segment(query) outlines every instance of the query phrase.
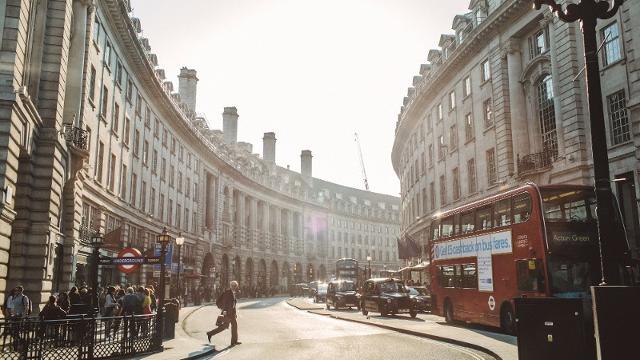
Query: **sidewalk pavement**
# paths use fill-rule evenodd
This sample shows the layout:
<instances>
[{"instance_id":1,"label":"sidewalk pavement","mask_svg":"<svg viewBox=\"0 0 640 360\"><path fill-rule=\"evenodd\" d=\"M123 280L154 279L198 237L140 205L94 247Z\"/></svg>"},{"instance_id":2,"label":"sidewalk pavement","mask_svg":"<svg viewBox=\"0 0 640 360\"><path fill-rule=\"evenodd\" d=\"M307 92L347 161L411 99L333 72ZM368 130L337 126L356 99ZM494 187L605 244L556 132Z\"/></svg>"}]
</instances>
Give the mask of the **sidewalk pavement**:
<instances>
[{"instance_id":1,"label":"sidewalk pavement","mask_svg":"<svg viewBox=\"0 0 640 360\"><path fill-rule=\"evenodd\" d=\"M416 319L412 319L407 315L400 315L392 317L383 317L376 314L365 316L355 309L351 310L326 310L325 304L314 304L310 298L289 298L286 303L303 311L319 315L330 316L337 319L361 323L370 325L411 335L419 336L474 349L485 352L501 360L517 360L517 338L515 337L475 327L463 325L459 326L446 324L442 317L421 313Z\"/></svg>"},{"instance_id":2,"label":"sidewalk pavement","mask_svg":"<svg viewBox=\"0 0 640 360\"><path fill-rule=\"evenodd\" d=\"M183 327L185 320L197 310L203 307L212 304L207 302L206 304L195 306L187 306L180 309L178 322L175 326L175 337L174 339L163 342L164 350L163 352L137 357L135 359L156 360L165 359L169 360L182 359L195 359L214 354L215 350L214 347L207 343L204 343L188 335Z\"/></svg>"}]
</instances>

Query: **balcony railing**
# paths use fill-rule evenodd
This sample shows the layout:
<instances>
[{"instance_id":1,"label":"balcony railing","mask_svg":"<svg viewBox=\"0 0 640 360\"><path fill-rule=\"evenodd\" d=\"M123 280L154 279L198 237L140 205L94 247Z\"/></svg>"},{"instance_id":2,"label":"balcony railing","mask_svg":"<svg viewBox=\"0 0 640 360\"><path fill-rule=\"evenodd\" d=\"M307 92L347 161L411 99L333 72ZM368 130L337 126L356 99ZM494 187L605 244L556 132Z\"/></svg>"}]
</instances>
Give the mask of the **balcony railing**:
<instances>
[{"instance_id":1,"label":"balcony railing","mask_svg":"<svg viewBox=\"0 0 640 360\"><path fill-rule=\"evenodd\" d=\"M75 148L79 150L86 151L88 150L88 132L82 128L76 127L70 124L66 124L64 127L64 134L66 142Z\"/></svg>"},{"instance_id":2,"label":"balcony railing","mask_svg":"<svg viewBox=\"0 0 640 360\"><path fill-rule=\"evenodd\" d=\"M557 151L552 149L547 149L540 152L526 155L522 157L518 156L517 160L518 166L518 175L523 175L529 173L536 172L546 168L550 166L557 157Z\"/></svg>"}]
</instances>

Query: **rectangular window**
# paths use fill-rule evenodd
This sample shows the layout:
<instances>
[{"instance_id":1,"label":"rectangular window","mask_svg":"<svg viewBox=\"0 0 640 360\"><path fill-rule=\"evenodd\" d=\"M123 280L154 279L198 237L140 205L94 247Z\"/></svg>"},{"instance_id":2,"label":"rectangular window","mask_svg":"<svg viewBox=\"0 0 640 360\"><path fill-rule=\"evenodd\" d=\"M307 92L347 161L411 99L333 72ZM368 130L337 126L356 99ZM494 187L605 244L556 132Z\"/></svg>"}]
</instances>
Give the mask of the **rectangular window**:
<instances>
[{"instance_id":1,"label":"rectangular window","mask_svg":"<svg viewBox=\"0 0 640 360\"><path fill-rule=\"evenodd\" d=\"M160 221L164 221L164 199L165 199L163 194L160 194L159 199L159 217Z\"/></svg>"},{"instance_id":2,"label":"rectangular window","mask_svg":"<svg viewBox=\"0 0 640 360\"><path fill-rule=\"evenodd\" d=\"M195 181L194 183L193 190L193 201L196 202L198 201L198 185Z\"/></svg>"},{"instance_id":3,"label":"rectangular window","mask_svg":"<svg viewBox=\"0 0 640 360\"><path fill-rule=\"evenodd\" d=\"M192 232L196 233L197 231L197 212L193 211L192 216Z\"/></svg>"},{"instance_id":4,"label":"rectangular window","mask_svg":"<svg viewBox=\"0 0 640 360\"><path fill-rule=\"evenodd\" d=\"M114 107L112 123L112 129L113 133L117 136L119 127L119 117L120 107L118 103L114 103Z\"/></svg>"},{"instance_id":5,"label":"rectangular window","mask_svg":"<svg viewBox=\"0 0 640 360\"><path fill-rule=\"evenodd\" d=\"M102 100L101 105L101 110L100 114L102 118L102 120L106 121L107 117L108 104L109 100L108 95L108 88L105 86L103 86Z\"/></svg>"},{"instance_id":6,"label":"rectangular window","mask_svg":"<svg viewBox=\"0 0 640 360\"><path fill-rule=\"evenodd\" d=\"M446 187L445 177L446 176L442 175L440 177L440 204L441 206L447 204Z\"/></svg>"},{"instance_id":7,"label":"rectangular window","mask_svg":"<svg viewBox=\"0 0 640 360\"><path fill-rule=\"evenodd\" d=\"M140 135L140 134L139 130L136 129L134 135L133 153L135 156L139 156Z\"/></svg>"},{"instance_id":8,"label":"rectangular window","mask_svg":"<svg viewBox=\"0 0 640 360\"><path fill-rule=\"evenodd\" d=\"M97 181L101 183L102 183L103 177L102 179L103 171L103 166L104 150L104 146L103 142L99 142L98 154L98 158L96 162L96 167L97 167L96 171Z\"/></svg>"},{"instance_id":9,"label":"rectangular window","mask_svg":"<svg viewBox=\"0 0 640 360\"><path fill-rule=\"evenodd\" d=\"M168 131L169 130L165 129L163 131L162 144L165 148L167 147Z\"/></svg>"},{"instance_id":10,"label":"rectangular window","mask_svg":"<svg viewBox=\"0 0 640 360\"><path fill-rule=\"evenodd\" d=\"M104 62L107 68L110 68L111 66L111 62L112 48L110 43L108 42L107 41L105 48L104 58Z\"/></svg>"},{"instance_id":11,"label":"rectangular window","mask_svg":"<svg viewBox=\"0 0 640 360\"><path fill-rule=\"evenodd\" d=\"M433 165L433 144L430 144L428 150L429 163L429 167L432 167Z\"/></svg>"},{"instance_id":12,"label":"rectangular window","mask_svg":"<svg viewBox=\"0 0 640 360\"><path fill-rule=\"evenodd\" d=\"M453 180L453 185L452 183L453 189L453 200L458 200L460 197L459 175L459 170L456 166L456 168L454 168L452 172Z\"/></svg>"},{"instance_id":13,"label":"rectangular window","mask_svg":"<svg viewBox=\"0 0 640 360\"><path fill-rule=\"evenodd\" d=\"M492 206L489 205L482 208L476 210L476 229L480 230L484 230L489 229L493 227L492 222Z\"/></svg>"},{"instance_id":14,"label":"rectangular window","mask_svg":"<svg viewBox=\"0 0 640 360\"><path fill-rule=\"evenodd\" d=\"M109 179L109 190L113 192L114 191L115 183L115 178L116 160L116 156L115 154L111 154L110 166Z\"/></svg>"},{"instance_id":15,"label":"rectangular window","mask_svg":"<svg viewBox=\"0 0 640 360\"><path fill-rule=\"evenodd\" d=\"M474 137L473 121L472 114L470 113L465 116L465 141L467 142L471 141Z\"/></svg>"},{"instance_id":16,"label":"rectangular window","mask_svg":"<svg viewBox=\"0 0 640 360\"><path fill-rule=\"evenodd\" d=\"M130 140L129 141L130 131L130 119L127 117L125 117L125 120L123 132L123 140L124 144L128 145Z\"/></svg>"},{"instance_id":17,"label":"rectangular window","mask_svg":"<svg viewBox=\"0 0 640 360\"><path fill-rule=\"evenodd\" d=\"M171 144L171 148L170 150L171 154L175 154L176 152L176 140L175 136L172 136Z\"/></svg>"},{"instance_id":18,"label":"rectangular window","mask_svg":"<svg viewBox=\"0 0 640 360\"><path fill-rule=\"evenodd\" d=\"M489 127L493 126L493 120L492 105L492 101L493 100L489 99L484 102L483 106L484 112L484 116L485 128L489 128Z\"/></svg>"},{"instance_id":19,"label":"rectangular window","mask_svg":"<svg viewBox=\"0 0 640 360\"><path fill-rule=\"evenodd\" d=\"M156 190L152 186L151 191L150 203L150 207L149 211L152 217L155 215L155 204Z\"/></svg>"},{"instance_id":20,"label":"rectangular window","mask_svg":"<svg viewBox=\"0 0 640 360\"><path fill-rule=\"evenodd\" d=\"M454 110L456 106L456 100L455 91L451 91L449 95L449 103L450 107L449 108L450 110Z\"/></svg>"},{"instance_id":21,"label":"rectangular window","mask_svg":"<svg viewBox=\"0 0 640 360\"><path fill-rule=\"evenodd\" d=\"M528 39L529 45L529 50L531 59L536 57L548 51L547 40L546 29L541 29Z\"/></svg>"},{"instance_id":22,"label":"rectangular window","mask_svg":"<svg viewBox=\"0 0 640 360\"><path fill-rule=\"evenodd\" d=\"M439 281L442 287L448 288L452 288L455 287L456 283L455 276L455 270L454 266L448 265L444 265L446 266L440 266Z\"/></svg>"},{"instance_id":23,"label":"rectangular window","mask_svg":"<svg viewBox=\"0 0 640 360\"><path fill-rule=\"evenodd\" d=\"M96 70L94 66L91 66L90 77L89 86L88 97L92 105L95 101L95 97L96 77Z\"/></svg>"},{"instance_id":24,"label":"rectangular window","mask_svg":"<svg viewBox=\"0 0 640 360\"><path fill-rule=\"evenodd\" d=\"M605 66L616 62L622 58L622 54L620 40L618 24L614 20L614 22L607 26L602 29L601 35L604 40L604 49L603 58Z\"/></svg>"},{"instance_id":25,"label":"rectangular window","mask_svg":"<svg viewBox=\"0 0 640 360\"><path fill-rule=\"evenodd\" d=\"M139 91L138 90L136 97L135 112L136 116L140 117L141 116L142 108L142 98Z\"/></svg>"},{"instance_id":26,"label":"rectangular window","mask_svg":"<svg viewBox=\"0 0 640 360\"><path fill-rule=\"evenodd\" d=\"M468 211L470 212L464 213L460 216L460 227L462 234L469 233L473 232L475 227L475 213L472 211Z\"/></svg>"},{"instance_id":27,"label":"rectangular window","mask_svg":"<svg viewBox=\"0 0 640 360\"><path fill-rule=\"evenodd\" d=\"M150 129L151 125L151 112L148 106L145 106L145 116L144 123L145 127Z\"/></svg>"},{"instance_id":28,"label":"rectangular window","mask_svg":"<svg viewBox=\"0 0 640 360\"><path fill-rule=\"evenodd\" d=\"M495 205L494 212L494 216L495 226L507 226L511 224L511 199L499 200Z\"/></svg>"},{"instance_id":29,"label":"rectangular window","mask_svg":"<svg viewBox=\"0 0 640 360\"><path fill-rule=\"evenodd\" d=\"M442 120L443 118L443 113L442 104L440 104L442 103L438 104L437 109L438 120Z\"/></svg>"},{"instance_id":30,"label":"rectangular window","mask_svg":"<svg viewBox=\"0 0 640 360\"><path fill-rule=\"evenodd\" d=\"M152 173L154 173L154 175L157 171L158 159L158 152L155 148L153 151L152 160Z\"/></svg>"},{"instance_id":31,"label":"rectangular window","mask_svg":"<svg viewBox=\"0 0 640 360\"><path fill-rule=\"evenodd\" d=\"M161 169L161 173L160 175L162 180L164 180L166 177L166 159L164 158L162 158Z\"/></svg>"},{"instance_id":32,"label":"rectangular window","mask_svg":"<svg viewBox=\"0 0 640 360\"><path fill-rule=\"evenodd\" d=\"M487 167L487 175L488 185L490 186L495 184L497 180L496 164L495 155L495 150L496 149L492 148L486 151Z\"/></svg>"},{"instance_id":33,"label":"rectangular window","mask_svg":"<svg viewBox=\"0 0 640 360\"><path fill-rule=\"evenodd\" d=\"M523 193L517 195L513 197L513 221L515 224L525 222L529 219L531 211L531 199L528 193Z\"/></svg>"},{"instance_id":34,"label":"rectangular window","mask_svg":"<svg viewBox=\"0 0 640 360\"><path fill-rule=\"evenodd\" d=\"M467 169L468 175L467 173L468 181L468 188L469 194L473 194L475 193L477 189L476 184L476 173L475 160L474 158L467 160Z\"/></svg>"},{"instance_id":35,"label":"rectangular window","mask_svg":"<svg viewBox=\"0 0 640 360\"><path fill-rule=\"evenodd\" d=\"M132 173L131 180L131 197L130 202L133 207L136 207L137 199L136 200L137 194L137 175L134 173Z\"/></svg>"},{"instance_id":36,"label":"rectangular window","mask_svg":"<svg viewBox=\"0 0 640 360\"><path fill-rule=\"evenodd\" d=\"M477 273L476 264L470 263L472 264L462 264L462 277L460 283L461 288L469 289L473 289L477 288Z\"/></svg>"},{"instance_id":37,"label":"rectangular window","mask_svg":"<svg viewBox=\"0 0 640 360\"><path fill-rule=\"evenodd\" d=\"M451 151L457 149L458 141L457 125L452 125L450 128L450 143Z\"/></svg>"},{"instance_id":38,"label":"rectangular window","mask_svg":"<svg viewBox=\"0 0 640 360\"><path fill-rule=\"evenodd\" d=\"M129 78L127 82L126 99L130 104L132 100L133 90L133 82L129 76Z\"/></svg>"},{"instance_id":39,"label":"rectangular window","mask_svg":"<svg viewBox=\"0 0 640 360\"><path fill-rule=\"evenodd\" d=\"M167 214L167 222L169 225L173 225L173 200L169 198L169 202Z\"/></svg>"},{"instance_id":40,"label":"rectangular window","mask_svg":"<svg viewBox=\"0 0 640 360\"><path fill-rule=\"evenodd\" d=\"M160 126L158 118L154 118L154 129L153 134L154 132L154 137L157 138L159 137L159 128Z\"/></svg>"},{"instance_id":41,"label":"rectangular window","mask_svg":"<svg viewBox=\"0 0 640 360\"><path fill-rule=\"evenodd\" d=\"M486 60L481 63L482 77L483 82L485 82L491 79L491 72L489 60Z\"/></svg>"},{"instance_id":42,"label":"rectangular window","mask_svg":"<svg viewBox=\"0 0 640 360\"><path fill-rule=\"evenodd\" d=\"M431 182L430 185L430 208L432 211L435 210L436 206L435 187L435 186L434 182Z\"/></svg>"},{"instance_id":43,"label":"rectangular window","mask_svg":"<svg viewBox=\"0 0 640 360\"><path fill-rule=\"evenodd\" d=\"M175 215L176 221L176 226L179 230L181 227L181 221L182 209L180 204L177 204L176 207L176 217Z\"/></svg>"},{"instance_id":44,"label":"rectangular window","mask_svg":"<svg viewBox=\"0 0 640 360\"><path fill-rule=\"evenodd\" d=\"M175 170L174 165L170 165L169 176L169 185L170 187L174 187L175 174Z\"/></svg>"},{"instance_id":45,"label":"rectangular window","mask_svg":"<svg viewBox=\"0 0 640 360\"><path fill-rule=\"evenodd\" d=\"M189 210L190 209L186 208L184 210L184 220L183 227L184 225L184 230L188 231L189 229Z\"/></svg>"},{"instance_id":46,"label":"rectangular window","mask_svg":"<svg viewBox=\"0 0 640 360\"><path fill-rule=\"evenodd\" d=\"M99 21L98 20L97 16L96 15L95 21L93 37L93 41L97 44L99 43L99 41L101 30L101 26Z\"/></svg>"},{"instance_id":47,"label":"rectangular window","mask_svg":"<svg viewBox=\"0 0 640 360\"><path fill-rule=\"evenodd\" d=\"M177 191L180 193L182 193L182 172L179 171L178 174Z\"/></svg>"},{"instance_id":48,"label":"rectangular window","mask_svg":"<svg viewBox=\"0 0 640 360\"><path fill-rule=\"evenodd\" d=\"M146 140L145 139L143 146L143 164L146 166L148 166L148 162L149 146L149 142Z\"/></svg>"},{"instance_id":49,"label":"rectangular window","mask_svg":"<svg viewBox=\"0 0 640 360\"><path fill-rule=\"evenodd\" d=\"M142 212L145 212L146 210L146 187L147 185L145 181L142 181L141 188L141 200L140 207Z\"/></svg>"},{"instance_id":50,"label":"rectangular window","mask_svg":"<svg viewBox=\"0 0 640 360\"><path fill-rule=\"evenodd\" d=\"M123 68L122 64L118 59L116 66L116 68L115 81L118 87L120 87L122 83L123 75Z\"/></svg>"},{"instance_id":51,"label":"rectangular window","mask_svg":"<svg viewBox=\"0 0 640 360\"><path fill-rule=\"evenodd\" d=\"M438 159L439 161L444 159L445 155L445 150L446 146L444 140L444 136L442 135L439 136L438 147Z\"/></svg>"},{"instance_id":52,"label":"rectangular window","mask_svg":"<svg viewBox=\"0 0 640 360\"><path fill-rule=\"evenodd\" d=\"M433 127L432 118L431 114L428 114L427 117L427 132L429 133L431 132Z\"/></svg>"},{"instance_id":53,"label":"rectangular window","mask_svg":"<svg viewBox=\"0 0 640 360\"><path fill-rule=\"evenodd\" d=\"M470 95L472 91L471 88L471 81L469 76L467 76L463 81L463 97L465 97L465 98Z\"/></svg>"},{"instance_id":54,"label":"rectangular window","mask_svg":"<svg viewBox=\"0 0 640 360\"><path fill-rule=\"evenodd\" d=\"M120 195L126 202L127 186L127 166L124 164L122 164L121 181L120 186L121 184Z\"/></svg>"},{"instance_id":55,"label":"rectangular window","mask_svg":"<svg viewBox=\"0 0 640 360\"><path fill-rule=\"evenodd\" d=\"M610 130L612 145L615 145L630 141L631 135L629 120L626 105L626 99L625 90L623 89L607 97L608 108L611 131Z\"/></svg>"},{"instance_id":56,"label":"rectangular window","mask_svg":"<svg viewBox=\"0 0 640 360\"><path fill-rule=\"evenodd\" d=\"M185 191L185 195L188 199L190 197L191 189L191 182L189 177L186 177Z\"/></svg>"}]
</instances>

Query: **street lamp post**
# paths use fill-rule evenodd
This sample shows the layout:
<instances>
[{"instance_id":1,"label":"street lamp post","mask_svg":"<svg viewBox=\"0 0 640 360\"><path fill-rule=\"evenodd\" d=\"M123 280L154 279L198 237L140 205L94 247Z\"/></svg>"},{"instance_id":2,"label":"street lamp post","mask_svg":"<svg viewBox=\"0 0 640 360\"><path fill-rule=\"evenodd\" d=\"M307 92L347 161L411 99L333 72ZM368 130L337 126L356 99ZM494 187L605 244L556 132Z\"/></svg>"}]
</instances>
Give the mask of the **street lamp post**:
<instances>
[{"instance_id":1,"label":"street lamp post","mask_svg":"<svg viewBox=\"0 0 640 360\"><path fill-rule=\"evenodd\" d=\"M368 255L366 259L367 259L368 265L368 278L371 278L371 259L372 259L370 255Z\"/></svg>"},{"instance_id":2,"label":"street lamp post","mask_svg":"<svg viewBox=\"0 0 640 360\"><path fill-rule=\"evenodd\" d=\"M624 249L623 239L616 238L617 231L613 221L615 212L610 181L609 163L604 116L598 57L598 47L596 33L596 27L598 19L608 19L614 16L624 0L614 0L611 5L609 1L587 0L582 0L577 4L568 4L565 9L554 0L534 0L535 9L539 10L542 5L548 5L558 18L565 22L574 22L580 19L584 45L588 106L590 115L592 152L595 182L595 190L597 206L598 229L602 276L601 285L616 285L621 284L621 278L613 258ZM610 237L605 242L604 237Z\"/></svg>"},{"instance_id":3,"label":"street lamp post","mask_svg":"<svg viewBox=\"0 0 640 360\"><path fill-rule=\"evenodd\" d=\"M182 303L182 295L180 279L182 263L181 252L182 245L184 244L185 239L180 233L178 237L175 239L176 245L178 249L178 259L177 280L177 296L180 302Z\"/></svg>"},{"instance_id":4,"label":"street lamp post","mask_svg":"<svg viewBox=\"0 0 640 360\"><path fill-rule=\"evenodd\" d=\"M160 274L159 287L160 285L159 301L157 313L157 334L158 340L161 345L163 336L164 309L165 289L165 274L166 270L165 261L166 250L168 245L173 239L168 233L166 227L165 227L160 235L157 236L157 242L161 244L160 263Z\"/></svg>"},{"instance_id":5,"label":"street lamp post","mask_svg":"<svg viewBox=\"0 0 640 360\"><path fill-rule=\"evenodd\" d=\"M98 230L91 238L91 243L94 248L94 259L92 273L92 286L93 290L92 303L92 312L95 317L99 312L98 286L99 283L98 278L99 259L100 255L100 249L104 242L104 238L102 234Z\"/></svg>"}]
</instances>

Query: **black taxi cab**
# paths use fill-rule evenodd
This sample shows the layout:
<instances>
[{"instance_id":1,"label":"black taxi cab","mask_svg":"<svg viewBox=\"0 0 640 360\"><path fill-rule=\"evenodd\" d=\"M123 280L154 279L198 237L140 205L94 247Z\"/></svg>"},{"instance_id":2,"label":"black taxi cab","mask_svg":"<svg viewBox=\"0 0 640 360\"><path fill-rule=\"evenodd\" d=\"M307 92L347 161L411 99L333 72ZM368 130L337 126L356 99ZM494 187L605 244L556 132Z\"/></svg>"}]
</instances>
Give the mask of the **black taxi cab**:
<instances>
[{"instance_id":1,"label":"black taxi cab","mask_svg":"<svg viewBox=\"0 0 640 360\"><path fill-rule=\"evenodd\" d=\"M361 305L362 314L366 316L370 312L377 312L384 316L402 313L409 313L412 318L415 318L417 314L414 303L410 298L408 290L400 280L391 278L373 278L365 281L362 288Z\"/></svg>"},{"instance_id":2,"label":"black taxi cab","mask_svg":"<svg viewBox=\"0 0 640 360\"><path fill-rule=\"evenodd\" d=\"M359 303L356 292L356 286L354 282L349 280L337 280L329 282L326 295L326 308L329 309L332 305L335 309L347 307L350 309L353 307L359 308Z\"/></svg>"}]
</instances>

